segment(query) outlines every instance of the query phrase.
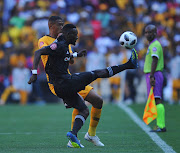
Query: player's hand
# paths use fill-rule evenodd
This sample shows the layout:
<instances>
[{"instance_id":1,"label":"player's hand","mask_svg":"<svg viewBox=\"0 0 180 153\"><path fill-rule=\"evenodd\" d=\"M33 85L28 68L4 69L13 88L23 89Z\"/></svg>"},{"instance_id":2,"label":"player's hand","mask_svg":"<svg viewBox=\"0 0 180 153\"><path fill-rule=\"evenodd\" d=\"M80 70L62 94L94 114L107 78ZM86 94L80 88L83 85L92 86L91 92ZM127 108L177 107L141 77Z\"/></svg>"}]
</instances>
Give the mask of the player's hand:
<instances>
[{"instance_id":1,"label":"player's hand","mask_svg":"<svg viewBox=\"0 0 180 153\"><path fill-rule=\"evenodd\" d=\"M79 51L77 57L79 57L86 56L87 52L86 49L82 49L84 50Z\"/></svg>"},{"instance_id":2,"label":"player's hand","mask_svg":"<svg viewBox=\"0 0 180 153\"><path fill-rule=\"evenodd\" d=\"M150 85L154 87L155 85L155 77L150 77Z\"/></svg>"},{"instance_id":3,"label":"player's hand","mask_svg":"<svg viewBox=\"0 0 180 153\"><path fill-rule=\"evenodd\" d=\"M33 74L30 78L28 82L28 84L30 84L36 81L37 79L37 74Z\"/></svg>"}]
</instances>

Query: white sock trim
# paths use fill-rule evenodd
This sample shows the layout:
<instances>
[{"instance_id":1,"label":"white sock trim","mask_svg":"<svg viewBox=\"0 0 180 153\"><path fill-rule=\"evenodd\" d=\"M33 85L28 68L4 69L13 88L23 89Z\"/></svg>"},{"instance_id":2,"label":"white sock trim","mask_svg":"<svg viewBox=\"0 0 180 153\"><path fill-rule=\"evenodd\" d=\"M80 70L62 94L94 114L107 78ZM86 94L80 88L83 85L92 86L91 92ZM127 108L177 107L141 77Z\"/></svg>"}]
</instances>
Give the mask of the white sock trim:
<instances>
[{"instance_id":1,"label":"white sock trim","mask_svg":"<svg viewBox=\"0 0 180 153\"><path fill-rule=\"evenodd\" d=\"M85 119L82 115L81 115L76 115L75 119L78 118L82 120L82 121L84 125Z\"/></svg>"}]
</instances>

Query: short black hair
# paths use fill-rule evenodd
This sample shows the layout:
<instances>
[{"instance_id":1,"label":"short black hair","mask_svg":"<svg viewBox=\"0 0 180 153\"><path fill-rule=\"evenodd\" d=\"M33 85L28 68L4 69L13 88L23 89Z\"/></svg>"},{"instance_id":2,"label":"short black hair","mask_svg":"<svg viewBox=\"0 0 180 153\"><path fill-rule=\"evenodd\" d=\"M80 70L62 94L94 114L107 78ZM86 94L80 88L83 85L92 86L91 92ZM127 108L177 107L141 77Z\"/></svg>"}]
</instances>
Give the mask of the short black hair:
<instances>
[{"instance_id":1,"label":"short black hair","mask_svg":"<svg viewBox=\"0 0 180 153\"><path fill-rule=\"evenodd\" d=\"M67 33L74 28L76 28L76 26L72 24L67 24L63 27L62 31L63 33Z\"/></svg>"},{"instance_id":2,"label":"short black hair","mask_svg":"<svg viewBox=\"0 0 180 153\"><path fill-rule=\"evenodd\" d=\"M155 25L151 24L148 24L145 28L146 29L147 28L152 31L156 33L157 33L157 29Z\"/></svg>"},{"instance_id":3,"label":"short black hair","mask_svg":"<svg viewBox=\"0 0 180 153\"><path fill-rule=\"evenodd\" d=\"M49 24L55 23L57 20L62 20L63 22L63 19L59 16L51 16L48 21Z\"/></svg>"}]
</instances>

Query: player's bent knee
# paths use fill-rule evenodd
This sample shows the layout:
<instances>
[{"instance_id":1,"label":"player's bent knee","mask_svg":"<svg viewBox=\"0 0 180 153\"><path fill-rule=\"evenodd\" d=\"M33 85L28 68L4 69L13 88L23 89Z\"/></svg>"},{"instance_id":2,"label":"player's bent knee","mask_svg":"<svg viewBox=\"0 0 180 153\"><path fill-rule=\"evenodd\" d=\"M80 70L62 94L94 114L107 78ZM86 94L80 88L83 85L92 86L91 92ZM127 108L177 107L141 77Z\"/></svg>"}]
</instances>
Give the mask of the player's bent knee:
<instances>
[{"instance_id":1,"label":"player's bent knee","mask_svg":"<svg viewBox=\"0 0 180 153\"><path fill-rule=\"evenodd\" d=\"M101 109L103 105L103 101L102 97L98 96L98 98L97 96L94 103L92 103L92 104L94 108Z\"/></svg>"},{"instance_id":2,"label":"player's bent knee","mask_svg":"<svg viewBox=\"0 0 180 153\"><path fill-rule=\"evenodd\" d=\"M102 97L98 97L96 108L101 109L103 105L103 101Z\"/></svg>"}]
</instances>

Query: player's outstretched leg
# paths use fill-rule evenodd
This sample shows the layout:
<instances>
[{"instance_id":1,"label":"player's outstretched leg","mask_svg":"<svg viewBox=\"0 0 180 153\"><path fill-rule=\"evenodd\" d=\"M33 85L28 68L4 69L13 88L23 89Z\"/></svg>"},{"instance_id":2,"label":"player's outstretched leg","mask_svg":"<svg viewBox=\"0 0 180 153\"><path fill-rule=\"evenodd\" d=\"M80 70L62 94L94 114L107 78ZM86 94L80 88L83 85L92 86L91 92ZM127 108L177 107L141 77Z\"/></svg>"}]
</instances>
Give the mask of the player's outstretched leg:
<instances>
[{"instance_id":1,"label":"player's outstretched leg","mask_svg":"<svg viewBox=\"0 0 180 153\"><path fill-rule=\"evenodd\" d=\"M110 66L105 69L95 70L91 72L95 75L94 76L93 80L96 80L98 78L108 78L114 76L116 74L128 69L136 69L138 66L138 55L135 49L133 47L131 56L129 60L129 61L124 64L120 65Z\"/></svg>"},{"instance_id":2,"label":"player's outstretched leg","mask_svg":"<svg viewBox=\"0 0 180 153\"><path fill-rule=\"evenodd\" d=\"M75 135L70 132L68 132L67 135L68 138L71 142L71 146L72 144L73 148L82 148L82 147L79 141Z\"/></svg>"}]
</instances>

